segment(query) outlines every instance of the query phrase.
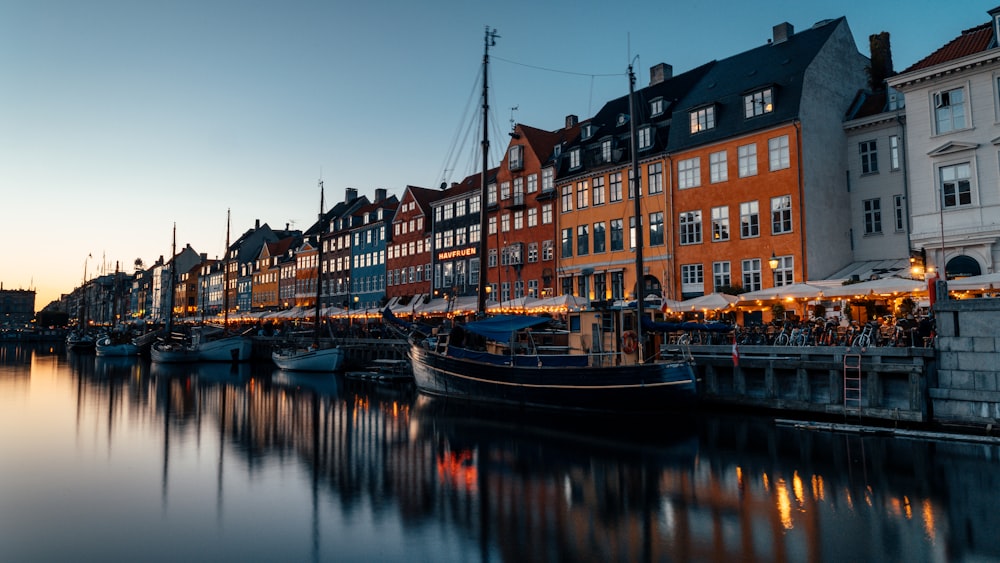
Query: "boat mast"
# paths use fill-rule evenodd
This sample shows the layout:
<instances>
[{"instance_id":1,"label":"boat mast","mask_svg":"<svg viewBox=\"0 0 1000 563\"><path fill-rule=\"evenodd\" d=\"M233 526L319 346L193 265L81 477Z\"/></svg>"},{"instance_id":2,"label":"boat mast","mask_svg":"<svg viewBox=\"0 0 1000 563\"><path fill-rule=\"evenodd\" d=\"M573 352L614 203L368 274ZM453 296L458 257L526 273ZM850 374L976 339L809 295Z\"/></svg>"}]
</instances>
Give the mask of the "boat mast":
<instances>
[{"instance_id":1,"label":"boat mast","mask_svg":"<svg viewBox=\"0 0 1000 563\"><path fill-rule=\"evenodd\" d=\"M174 291L176 263L175 265L176 253L176 222L173 226L172 249L172 256L170 261L168 290L169 292L167 297L168 311L167 321L165 327L168 338L172 332L173 325Z\"/></svg>"},{"instance_id":2,"label":"boat mast","mask_svg":"<svg viewBox=\"0 0 1000 563\"><path fill-rule=\"evenodd\" d=\"M496 30L486 26L484 42L482 106L482 162L480 200L480 216L479 267L479 275L477 307L477 316L482 317L486 310L487 265L487 244L488 240L487 233L488 226L487 205L487 179L489 143L488 134L488 78L489 48L495 45L495 40L498 36Z\"/></svg>"},{"instance_id":3,"label":"boat mast","mask_svg":"<svg viewBox=\"0 0 1000 563\"><path fill-rule=\"evenodd\" d=\"M631 63L628 67L629 89L629 110L631 161L634 195L635 244L636 298L637 309L635 330L637 343L638 364L644 363L643 338L641 320L644 310L645 290L643 248L643 236L641 206L640 202L641 188L641 178L638 155L637 129L636 120L637 116L634 97L635 77Z\"/></svg>"},{"instance_id":4,"label":"boat mast","mask_svg":"<svg viewBox=\"0 0 1000 563\"><path fill-rule=\"evenodd\" d=\"M223 329L228 330L229 293L229 278L228 274L230 257L230 217L231 211L227 207L227 223L226 244L223 263L224 273L223 310L224 316Z\"/></svg>"},{"instance_id":5,"label":"boat mast","mask_svg":"<svg viewBox=\"0 0 1000 563\"><path fill-rule=\"evenodd\" d=\"M315 325L314 332L317 345L321 333L320 326L321 318L320 320L322 285L323 251L322 237L326 229L324 221L324 185L321 179L318 183L321 191L320 206L318 218L317 251L318 251L316 299L315 308Z\"/></svg>"}]
</instances>

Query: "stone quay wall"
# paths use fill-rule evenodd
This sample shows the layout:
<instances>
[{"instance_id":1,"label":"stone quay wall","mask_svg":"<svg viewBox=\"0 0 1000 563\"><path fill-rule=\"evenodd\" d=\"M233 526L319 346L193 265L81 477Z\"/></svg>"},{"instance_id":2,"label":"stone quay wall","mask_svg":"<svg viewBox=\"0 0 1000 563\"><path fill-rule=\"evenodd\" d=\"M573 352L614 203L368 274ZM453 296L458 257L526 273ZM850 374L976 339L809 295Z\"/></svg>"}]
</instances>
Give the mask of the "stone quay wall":
<instances>
[{"instance_id":1,"label":"stone quay wall","mask_svg":"<svg viewBox=\"0 0 1000 563\"><path fill-rule=\"evenodd\" d=\"M936 380L929 388L932 411L937 422L994 426L1000 418L1000 299L981 298L964 300L944 300L936 303L934 309L937 329L936 344L939 357L939 367Z\"/></svg>"}]
</instances>

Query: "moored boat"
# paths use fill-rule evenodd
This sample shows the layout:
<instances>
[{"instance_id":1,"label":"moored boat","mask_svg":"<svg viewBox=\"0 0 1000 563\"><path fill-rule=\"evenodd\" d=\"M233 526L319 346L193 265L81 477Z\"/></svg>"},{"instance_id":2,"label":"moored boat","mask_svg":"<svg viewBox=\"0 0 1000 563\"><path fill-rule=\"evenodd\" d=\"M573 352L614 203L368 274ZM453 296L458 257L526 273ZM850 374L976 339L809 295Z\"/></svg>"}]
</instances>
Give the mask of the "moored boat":
<instances>
[{"instance_id":1,"label":"moored boat","mask_svg":"<svg viewBox=\"0 0 1000 563\"><path fill-rule=\"evenodd\" d=\"M288 346L276 348L272 353L272 360L280 369L293 371L334 372L342 368L344 357L344 351L338 347L326 348Z\"/></svg>"},{"instance_id":2,"label":"moored boat","mask_svg":"<svg viewBox=\"0 0 1000 563\"><path fill-rule=\"evenodd\" d=\"M97 339L95 346L95 352L97 356L110 357L135 356L139 354L139 346L130 341L117 339L110 335L105 335Z\"/></svg>"}]
</instances>

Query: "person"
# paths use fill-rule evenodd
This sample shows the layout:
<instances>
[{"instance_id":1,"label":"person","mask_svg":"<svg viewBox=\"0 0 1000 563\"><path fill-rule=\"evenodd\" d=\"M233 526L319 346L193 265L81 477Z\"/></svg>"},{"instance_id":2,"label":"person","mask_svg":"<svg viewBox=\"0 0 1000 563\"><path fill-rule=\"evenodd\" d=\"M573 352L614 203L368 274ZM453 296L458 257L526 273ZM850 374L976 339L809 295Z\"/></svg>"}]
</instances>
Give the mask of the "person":
<instances>
[{"instance_id":1,"label":"person","mask_svg":"<svg viewBox=\"0 0 1000 563\"><path fill-rule=\"evenodd\" d=\"M924 347L928 346L932 338L933 338L935 325L933 316L929 314L921 319L918 324L918 333L921 339L920 342L920 346Z\"/></svg>"}]
</instances>

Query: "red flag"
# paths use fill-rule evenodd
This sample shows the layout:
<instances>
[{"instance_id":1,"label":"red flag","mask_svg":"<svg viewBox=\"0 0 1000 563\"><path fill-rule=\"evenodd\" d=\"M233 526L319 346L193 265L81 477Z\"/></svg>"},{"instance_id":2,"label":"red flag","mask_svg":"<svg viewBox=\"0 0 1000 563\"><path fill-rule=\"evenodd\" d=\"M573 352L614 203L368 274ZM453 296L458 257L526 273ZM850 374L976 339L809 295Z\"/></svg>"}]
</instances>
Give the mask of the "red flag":
<instances>
[{"instance_id":1,"label":"red flag","mask_svg":"<svg viewBox=\"0 0 1000 563\"><path fill-rule=\"evenodd\" d=\"M738 367L739 359L739 352L736 338L734 333L733 339L732 350L732 355L733 363L734 367Z\"/></svg>"}]
</instances>

